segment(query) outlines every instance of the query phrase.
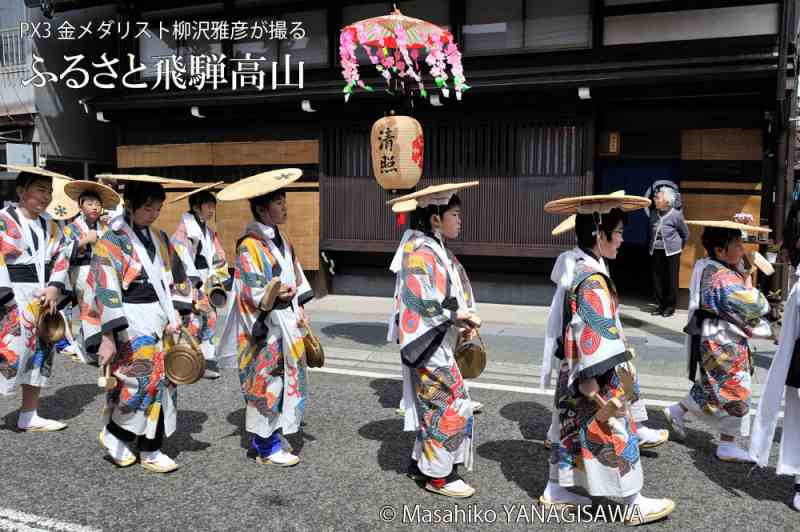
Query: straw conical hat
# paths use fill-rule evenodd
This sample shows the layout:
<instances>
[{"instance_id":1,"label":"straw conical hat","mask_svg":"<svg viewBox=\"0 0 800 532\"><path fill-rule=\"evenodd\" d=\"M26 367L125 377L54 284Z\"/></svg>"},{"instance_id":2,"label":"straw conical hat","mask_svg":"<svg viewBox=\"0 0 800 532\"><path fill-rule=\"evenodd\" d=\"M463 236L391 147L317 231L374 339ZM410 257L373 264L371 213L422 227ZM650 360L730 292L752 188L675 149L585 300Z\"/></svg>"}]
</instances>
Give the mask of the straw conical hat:
<instances>
[{"instance_id":1,"label":"straw conical hat","mask_svg":"<svg viewBox=\"0 0 800 532\"><path fill-rule=\"evenodd\" d=\"M711 227L738 230L755 233L767 233L771 232L771 229L767 227L763 227L745 224L728 220L686 220L687 225L692 225L706 227Z\"/></svg>"},{"instance_id":2,"label":"straw conical hat","mask_svg":"<svg viewBox=\"0 0 800 532\"><path fill-rule=\"evenodd\" d=\"M217 194L217 199L221 201L232 201L251 198L261 196L280 189L298 180L302 175L302 170L295 168L286 168L261 173L244 178L227 186Z\"/></svg>"},{"instance_id":3,"label":"straw conical hat","mask_svg":"<svg viewBox=\"0 0 800 532\"><path fill-rule=\"evenodd\" d=\"M544 208L545 212L560 214L588 214L596 212L601 213L606 213L616 208L629 212L644 208L650 205L651 201L648 199L640 196L607 194L605 195L599 195L572 197L564 198L548 202Z\"/></svg>"},{"instance_id":4,"label":"straw conical hat","mask_svg":"<svg viewBox=\"0 0 800 532\"><path fill-rule=\"evenodd\" d=\"M20 172L26 172L52 178L53 179L60 179L70 181L74 179L66 175L50 171L36 166L26 165L0 164L0 167L4 167L11 171Z\"/></svg>"},{"instance_id":5,"label":"straw conical hat","mask_svg":"<svg viewBox=\"0 0 800 532\"><path fill-rule=\"evenodd\" d=\"M78 214L80 209L77 203L66 194L64 190L66 184L71 182L61 178L54 178L52 183L53 189L52 200L45 211L55 220L64 220L72 218Z\"/></svg>"},{"instance_id":6,"label":"straw conical hat","mask_svg":"<svg viewBox=\"0 0 800 532\"><path fill-rule=\"evenodd\" d=\"M98 174L95 176L99 179L108 179L120 181L141 182L158 183L164 185L170 184L181 185L195 185L191 181L161 177L144 174L134 175L136 174Z\"/></svg>"},{"instance_id":7,"label":"straw conical hat","mask_svg":"<svg viewBox=\"0 0 800 532\"><path fill-rule=\"evenodd\" d=\"M564 233L574 229L577 215L573 214L563 221L551 231L552 236L557 236ZM610 196L625 196L625 190L620 190L611 193Z\"/></svg>"},{"instance_id":8,"label":"straw conical hat","mask_svg":"<svg viewBox=\"0 0 800 532\"><path fill-rule=\"evenodd\" d=\"M171 204L178 202L190 196L206 190L212 189L219 186L224 184L224 181L218 181L218 182L199 187L186 193L180 195L167 202Z\"/></svg>"},{"instance_id":9,"label":"straw conical hat","mask_svg":"<svg viewBox=\"0 0 800 532\"><path fill-rule=\"evenodd\" d=\"M473 181L462 183L452 183L430 186L423 189L388 201L387 204L392 206L392 211L397 213L414 211L421 204L425 205L426 200L434 204L446 204L449 200L450 196L458 190L479 185L479 181ZM439 197L437 202L437 195Z\"/></svg>"},{"instance_id":10,"label":"straw conical hat","mask_svg":"<svg viewBox=\"0 0 800 532\"><path fill-rule=\"evenodd\" d=\"M392 204L392 211L396 213L401 213L410 212L415 210L417 206L417 201L415 199L402 201Z\"/></svg>"},{"instance_id":11,"label":"straw conical hat","mask_svg":"<svg viewBox=\"0 0 800 532\"><path fill-rule=\"evenodd\" d=\"M120 203L121 199L119 195L114 190L107 186L93 181L80 180L67 183L63 188L66 195L73 200L77 202L81 194L87 191L95 192L100 198L103 208L109 210L114 208Z\"/></svg>"}]
</instances>

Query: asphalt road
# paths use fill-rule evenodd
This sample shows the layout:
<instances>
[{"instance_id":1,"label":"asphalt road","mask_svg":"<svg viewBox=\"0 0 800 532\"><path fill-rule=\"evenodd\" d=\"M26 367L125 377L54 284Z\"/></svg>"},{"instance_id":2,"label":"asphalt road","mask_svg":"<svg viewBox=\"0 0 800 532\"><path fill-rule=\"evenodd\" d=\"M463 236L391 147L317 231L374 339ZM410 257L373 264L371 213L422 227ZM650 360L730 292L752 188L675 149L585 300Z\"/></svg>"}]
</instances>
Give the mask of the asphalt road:
<instances>
[{"instance_id":1,"label":"asphalt road","mask_svg":"<svg viewBox=\"0 0 800 532\"><path fill-rule=\"evenodd\" d=\"M554 529L563 530L618 529L620 524L539 522L531 507L543 490L547 476L546 453L539 442L549 420L548 397L482 388L472 392L487 407L476 419L475 470L463 474L478 490L472 499L456 501L427 492L402 474L408 462L413 434L402 432L402 421L392 413L400 398L400 380L314 372L310 377L311 394L303 433L290 438L303 461L297 467L286 469L257 465L248 454L242 430L244 411L236 374L227 370L219 381L205 381L179 389L178 431L166 441L164 450L182 466L169 476L150 473L137 465L121 470L108 461L97 443L102 396L95 384L98 370L58 358L51 387L45 390L41 414L68 422L68 430L55 434L16 433L18 398L0 398L3 495L0 501L0 529L23 530L390 530ZM678 508L669 519L648 526L648 530L800 530L800 515L788 506L793 479L775 476L773 468L753 470L748 466L725 464L714 459L714 438L697 423L690 425L686 444L670 442L658 449L644 452L645 495L674 497ZM441 520L452 514L461 519L458 524L424 524L438 515ZM650 427L664 427L663 417L653 408ZM595 500L607 517L611 501ZM330 327L317 322L333 344Z\"/></svg>"}]
</instances>

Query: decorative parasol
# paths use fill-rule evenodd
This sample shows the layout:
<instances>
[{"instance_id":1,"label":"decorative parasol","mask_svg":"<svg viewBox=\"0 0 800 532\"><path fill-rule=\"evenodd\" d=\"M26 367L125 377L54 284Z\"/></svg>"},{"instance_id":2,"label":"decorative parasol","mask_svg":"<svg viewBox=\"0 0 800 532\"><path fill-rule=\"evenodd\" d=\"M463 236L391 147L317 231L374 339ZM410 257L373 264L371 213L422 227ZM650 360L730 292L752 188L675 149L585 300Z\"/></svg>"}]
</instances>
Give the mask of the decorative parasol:
<instances>
[{"instance_id":1,"label":"decorative parasol","mask_svg":"<svg viewBox=\"0 0 800 532\"><path fill-rule=\"evenodd\" d=\"M456 98L460 101L462 92L468 89L462 67L461 56L452 34L445 29L430 22L405 16L396 7L391 14L359 21L342 28L340 35L340 59L343 75L347 83L343 90L346 102L357 86L369 91L374 90L360 79L356 50L360 46L365 50L372 63L389 84L393 73L402 80L409 77L417 82L421 96L427 96L422 79L421 61L428 65L430 74L445 98L449 96L448 80L451 76Z\"/></svg>"}]
</instances>

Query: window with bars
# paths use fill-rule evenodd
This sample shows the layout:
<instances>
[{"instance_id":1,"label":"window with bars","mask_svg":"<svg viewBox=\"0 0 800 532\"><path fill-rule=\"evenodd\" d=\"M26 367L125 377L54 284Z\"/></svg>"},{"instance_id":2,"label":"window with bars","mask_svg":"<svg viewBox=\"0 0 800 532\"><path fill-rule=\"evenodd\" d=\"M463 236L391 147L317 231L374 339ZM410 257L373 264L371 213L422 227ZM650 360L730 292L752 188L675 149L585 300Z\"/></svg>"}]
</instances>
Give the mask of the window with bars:
<instances>
[{"instance_id":1,"label":"window with bars","mask_svg":"<svg viewBox=\"0 0 800 532\"><path fill-rule=\"evenodd\" d=\"M424 125L425 147L423 176L524 176L537 177L580 176L585 172L586 125L580 120L546 122L484 122ZM369 177L373 176L369 138L370 125L358 127L334 127L326 130L323 140L323 173L330 176Z\"/></svg>"},{"instance_id":2,"label":"window with bars","mask_svg":"<svg viewBox=\"0 0 800 532\"><path fill-rule=\"evenodd\" d=\"M24 1L20 0L7 0L4 2L0 2L0 30L9 29L19 30L21 22L27 20Z\"/></svg>"},{"instance_id":3,"label":"window with bars","mask_svg":"<svg viewBox=\"0 0 800 532\"><path fill-rule=\"evenodd\" d=\"M589 0L560 0L556 2L547 2L540 0L466 0L465 22L462 28L464 54L469 54L498 52L517 49L522 50L540 51L579 48L587 48L591 46L591 13Z\"/></svg>"}]
</instances>

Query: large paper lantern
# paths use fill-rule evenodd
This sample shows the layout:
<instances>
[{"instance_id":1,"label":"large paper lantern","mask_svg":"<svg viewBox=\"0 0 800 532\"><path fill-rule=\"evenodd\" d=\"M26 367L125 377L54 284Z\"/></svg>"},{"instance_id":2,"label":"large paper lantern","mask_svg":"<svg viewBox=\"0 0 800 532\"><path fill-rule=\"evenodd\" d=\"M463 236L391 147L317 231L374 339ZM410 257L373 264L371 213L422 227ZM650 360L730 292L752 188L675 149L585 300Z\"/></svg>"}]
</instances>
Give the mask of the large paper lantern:
<instances>
[{"instance_id":1,"label":"large paper lantern","mask_svg":"<svg viewBox=\"0 0 800 532\"><path fill-rule=\"evenodd\" d=\"M419 122L412 117L391 115L380 119L374 123L371 132L371 146L373 169L376 180L386 190L403 190L413 188L421 178L423 166L424 142L423 131Z\"/></svg>"}]
</instances>

